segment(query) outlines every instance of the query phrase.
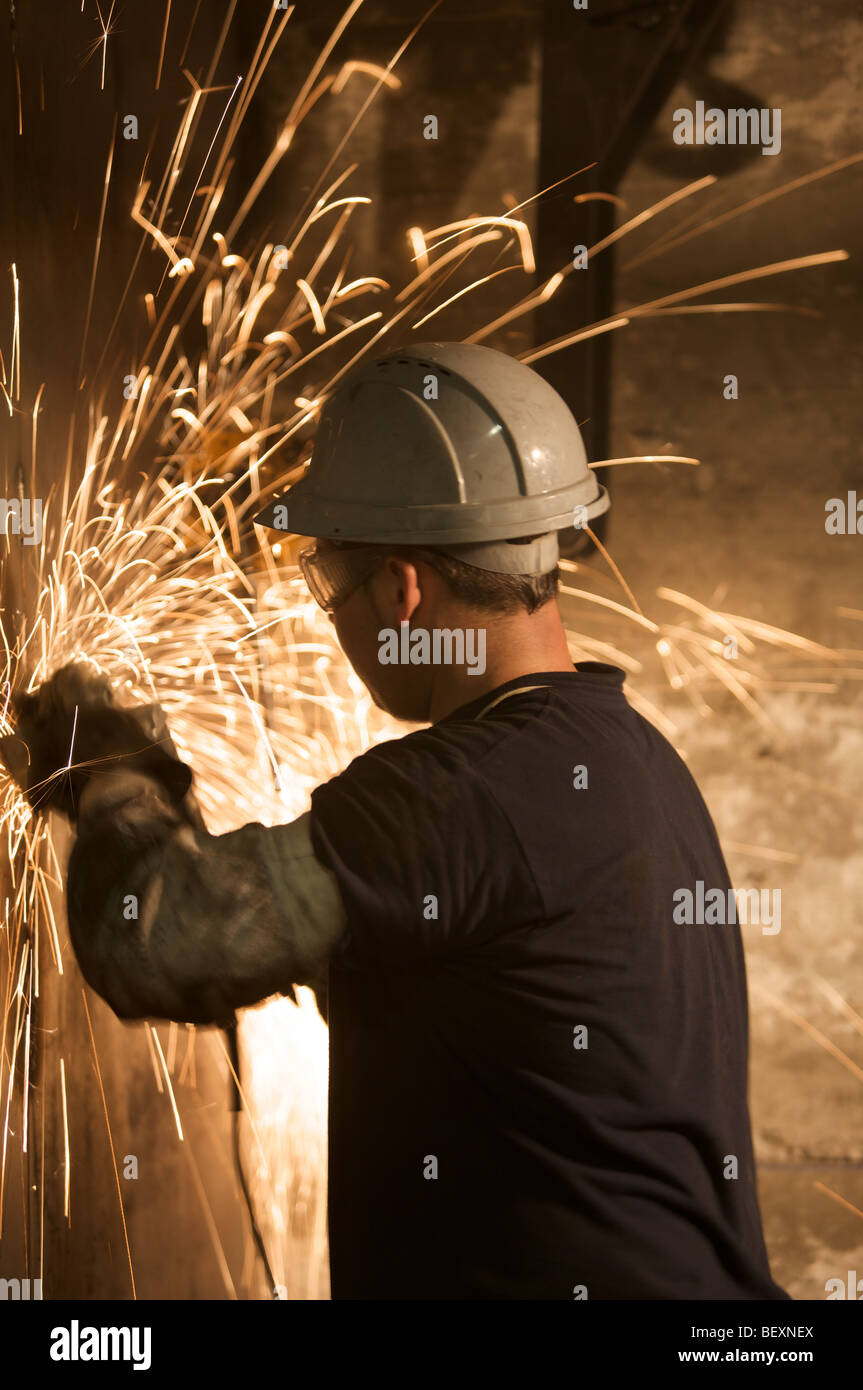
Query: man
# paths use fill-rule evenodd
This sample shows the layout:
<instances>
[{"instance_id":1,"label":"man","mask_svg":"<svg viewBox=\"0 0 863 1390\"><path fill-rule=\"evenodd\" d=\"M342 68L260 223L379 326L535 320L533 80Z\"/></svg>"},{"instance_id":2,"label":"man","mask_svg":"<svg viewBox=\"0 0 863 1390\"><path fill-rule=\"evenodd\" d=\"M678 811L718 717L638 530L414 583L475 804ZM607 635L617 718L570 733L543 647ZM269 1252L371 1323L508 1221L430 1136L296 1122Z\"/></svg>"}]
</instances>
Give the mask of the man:
<instances>
[{"instance_id":1,"label":"man","mask_svg":"<svg viewBox=\"0 0 863 1390\"><path fill-rule=\"evenodd\" d=\"M311 592L331 616L347 657L382 709L428 727L373 748L313 794L310 812L291 825L207 836L187 807L188 775L160 744L144 741L104 690L73 689L81 673L62 672L20 714L20 732L29 749L31 800L52 795L79 824L68 880L70 932L84 975L121 1016L225 1023L235 1009L327 974L330 1040L329 1217L334 1299L785 1299L769 1272L758 1205L747 1101L747 996L739 927L677 926L673 894L698 882L725 890L729 880L712 822L689 772L667 741L626 703L620 669L587 661L573 667L556 602L558 531L607 509L608 498L589 470L576 424L561 398L530 369L488 348L426 343L355 368L324 407L309 472L258 520L317 540L300 558ZM67 725L78 706L76 770L51 780L68 751ZM103 762L108 744L121 761Z\"/></svg>"}]
</instances>

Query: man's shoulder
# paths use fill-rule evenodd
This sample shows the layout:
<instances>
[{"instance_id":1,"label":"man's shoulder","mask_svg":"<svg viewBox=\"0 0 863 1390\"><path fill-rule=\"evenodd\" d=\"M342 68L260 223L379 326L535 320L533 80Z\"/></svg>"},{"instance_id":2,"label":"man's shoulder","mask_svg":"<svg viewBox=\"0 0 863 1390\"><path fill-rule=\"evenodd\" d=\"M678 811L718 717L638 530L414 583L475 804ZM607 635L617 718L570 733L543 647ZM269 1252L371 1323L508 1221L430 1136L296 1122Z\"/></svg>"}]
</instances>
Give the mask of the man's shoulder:
<instances>
[{"instance_id":1,"label":"man's shoulder","mask_svg":"<svg viewBox=\"0 0 863 1390\"><path fill-rule=\"evenodd\" d=\"M510 917L504 906L529 900L531 912L536 909L536 896L511 826L498 801L493 784L480 775L483 759L474 735L484 731L459 729L455 720L444 729L439 724L375 744L312 794L310 828L316 857L336 874L349 917L365 942L401 942L439 950L469 937L474 943L500 931Z\"/></svg>"},{"instance_id":2,"label":"man's shoulder","mask_svg":"<svg viewBox=\"0 0 863 1390\"><path fill-rule=\"evenodd\" d=\"M371 792L404 790L406 794L419 797L424 793L439 794L446 782L455 784L474 777L483 760L506 736L506 729L473 721L450 721L411 730L402 735L375 743L351 760L345 768L316 789L312 797L312 806L332 797L366 788Z\"/></svg>"},{"instance_id":3,"label":"man's shoulder","mask_svg":"<svg viewBox=\"0 0 863 1390\"><path fill-rule=\"evenodd\" d=\"M618 759L627 755L619 739L621 725L644 724L618 691L616 700L602 699L594 709L594 701L575 698L579 692L543 683L540 677L498 696L495 691L435 724L412 729L402 735L373 743L313 793L313 800L326 791L349 793L352 788L413 787L417 796L426 791L440 792L444 783L486 785L487 791L500 780L518 780L518 766L556 758L559 744L575 737L599 747L606 743ZM661 744L666 744L657 730L651 730ZM609 731L609 715L615 730Z\"/></svg>"}]
</instances>

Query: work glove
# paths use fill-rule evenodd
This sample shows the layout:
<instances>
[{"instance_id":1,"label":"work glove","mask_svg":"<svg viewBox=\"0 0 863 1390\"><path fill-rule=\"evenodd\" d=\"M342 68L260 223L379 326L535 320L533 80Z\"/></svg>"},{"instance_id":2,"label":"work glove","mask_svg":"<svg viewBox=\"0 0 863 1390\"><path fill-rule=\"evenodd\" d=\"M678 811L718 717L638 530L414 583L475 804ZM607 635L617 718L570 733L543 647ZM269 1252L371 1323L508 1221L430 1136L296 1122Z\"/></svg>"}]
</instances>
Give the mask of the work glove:
<instances>
[{"instance_id":1,"label":"work glove","mask_svg":"<svg viewBox=\"0 0 863 1390\"><path fill-rule=\"evenodd\" d=\"M75 821L82 794L89 783L127 769L157 780L171 804L179 808L190 790L192 770L178 758L159 706L117 707L108 681L83 663L72 663L60 669L34 693L15 696L10 704L15 718L15 732L0 738L0 758L32 807L41 812L56 810Z\"/></svg>"}]
</instances>

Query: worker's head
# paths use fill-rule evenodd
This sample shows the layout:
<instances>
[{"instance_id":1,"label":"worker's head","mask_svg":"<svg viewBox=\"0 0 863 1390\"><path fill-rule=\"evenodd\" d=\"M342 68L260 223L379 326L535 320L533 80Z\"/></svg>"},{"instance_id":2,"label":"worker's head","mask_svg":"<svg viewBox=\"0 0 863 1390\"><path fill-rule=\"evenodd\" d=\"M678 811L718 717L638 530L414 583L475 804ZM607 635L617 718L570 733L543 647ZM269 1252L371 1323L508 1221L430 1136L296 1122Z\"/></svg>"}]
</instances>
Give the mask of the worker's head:
<instances>
[{"instance_id":1,"label":"worker's head","mask_svg":"<svg viewBox=\"0 0 863 1390\"><path fill-rule=\"evenodd\" d=\"M481 568L441 549L337 542L322 538L302 553L302 568L310 588L333 622L343 651L378 706L397 718L419 722L429 718L433 691L441 664L458 667L464 676L483 675L490 652L523 642L530 626L549 621L549 604L556 615L557 566L540 574L500 573ZM527 537L496 545L494 551L504 554L511 546L514 566L522 554L527 569L540 537ZM472 685L467 678L462 685L467 692Z\"/></svg>"},{"instance_id":2,"label":"worker's head","mask_svg":"<svg viewBox=\"0 0 863 1390\"><path fill-rule=\"evenodd\" d=\"M429 343L412 346L359 365L338 385L323 406L309 468L303 477L255 520L285 532L319 538L302 563L313 594L330 607L345 653L378 702L404 718L424 719L434 664L458 657L458 633L466 656L470 632L484 645L489 622L499 640L520 641L559 621L554 598L558 557L557 531L584 524L608 508L608 495L590 471L577 422L561 396L531 368L500 352L474 345ZM420 633L455 632L456 648L422 650ZM381 631L398 634L395 650L382 648Z\"/></svg>"}]
</instances>

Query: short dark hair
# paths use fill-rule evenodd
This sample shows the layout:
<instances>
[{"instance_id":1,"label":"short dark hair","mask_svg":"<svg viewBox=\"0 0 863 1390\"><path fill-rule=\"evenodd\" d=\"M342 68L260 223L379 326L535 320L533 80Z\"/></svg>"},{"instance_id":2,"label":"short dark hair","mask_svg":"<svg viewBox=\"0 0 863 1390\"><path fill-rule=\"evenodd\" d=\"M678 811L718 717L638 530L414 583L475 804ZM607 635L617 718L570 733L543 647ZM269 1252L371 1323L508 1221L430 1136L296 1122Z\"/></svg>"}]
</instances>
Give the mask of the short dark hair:
<instances>
[{"instance_id":1,"label":"short dark hair","mask_svg":"<svg viewBox=\"0 0 863 1390\"><path fill-rule=\"evenodd\" d=\"M454 597L475 607L502 614L513 614L522 608L531 614L557 596L559 585L559 567L541 576L496 573L473 566L449 554L433 550L419 552L443 578ZM534 538L524 538L525 542Z\"/></svg>"},{"instance_id":2,"label":"short dark hair","mask_svg":"<svg viewBox=\"0 0 863 1390\"><path fill-rule=\"evenodd\" d=\"M446 552L430 547L403 545L393 545L392 552L407 559L422 558L443 578L453 597L478 608L501 614L513 614L524 608L530 615L557 596L559 587L560 573L558 567L540 576L495 573L470 565ZM526 544L536 539L536 535L511 540L511 544ZM334 542L341 547L359 543Z\"/></svg>"}]
</instances>

